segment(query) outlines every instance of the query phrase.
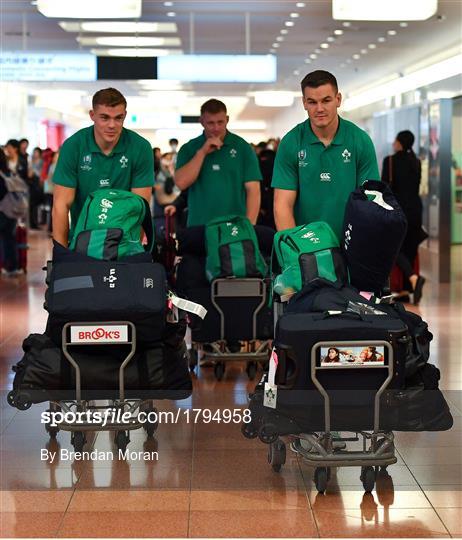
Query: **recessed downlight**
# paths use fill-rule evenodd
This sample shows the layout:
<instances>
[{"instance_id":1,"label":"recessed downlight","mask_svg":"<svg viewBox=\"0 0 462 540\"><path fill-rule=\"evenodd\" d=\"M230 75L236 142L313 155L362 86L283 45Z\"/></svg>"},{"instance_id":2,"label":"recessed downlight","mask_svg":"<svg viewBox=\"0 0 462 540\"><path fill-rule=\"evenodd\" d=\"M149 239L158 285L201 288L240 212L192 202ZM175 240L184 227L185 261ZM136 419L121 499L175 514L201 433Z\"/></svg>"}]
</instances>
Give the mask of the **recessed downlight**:
<instances>
[{"instance_id":1,"label":"recessed downlight","mask_svg":"<svg viewBox=\"0 0 462 540\"><path fill-rule=\"evenodd\" d=\"M360 57L360 54L353 54L352 57L355 61L356 60L360 59L361 55Z\"/></svg>"},{"instance_id":2,"label":"recessed downlight","mask_svg":"<svg viewBox=\"0 0 462 540\"><path fill-rule=\"evenodd\" d=\"M311 59L310 58L306 58L304 61L305 64L309 64L311 63Z\"/></svg>"},{"instance_id":3,"label":"recessed downlight","mask_svg":"<svg viewBox=\"0 0 462 540\"><path fill-rule=\"evenodd\" d=\"M382 36L378 38L377 41L381 43L386 42L386 38Z\"/></svg>"},{"instance_id":4,"label":"recessed downlight","mask_svg":"<svg viewBox=\"0 0 462 540\"><path fill-rule=\"evenodd\" d=\"M368 53L367 49L362 49L361 48L360 53L364 55Z\"/></svg>"},{"instance_id":5,"label":"recessed downlight","mask_svg":"<svg viewBox=\"0 0 462 540\"><path fill-rule=\"evenodd\" d=\"M321 49L325 49L329 48L329 44L327 43L321 43L320 46Z\"/></svg>"},{"instance_id":6,"label":"recessed downlight","mask_svg":"<svg viewBox=\"0 0 462 540\"><path fill-rule=\"evenodd\" d=\"M288 34L288 30L286 29L281 29L280 32L280 34L284 35Z\"/></svg>"},{"instance_id":7,"label":"recessed downlight","mask_svg":"<svg viewBox=\"0 0 462 540\"><path fill-rule=\"evenodd\" d=\"M317 48L316 50L315 48L315 53L318 54L320 54L322 52L321 49Z\"/></svg>"},{"instance_id":8,"label":"recessed downlight","mask_svg":"<svg viewBox=\"0 0 462 540\"><path fill-rule=\"evenodd\" d=\"M377 45L376 47L376 44L372 43L368 45L368 48L371 49L376 49Z\"/></svg>"},{"instance_id":9,"label":"recessed downlight","mask_svg":"<svg viewBox=\"0 0 462 540\"><path fill-rule=\"evenodd\" d=\"M340 36L338 35L343 35L344 31L340 29L336 29L335 31L334 29L334 34Z\"/></svg>"},{"instance_id":10,"label":"recessed downlight","mask_svg":"<svg viewBox=\"0 0 462 540\"><path fill-rule=\"evenodd\" d=\"M292 21L285 21L285 26L289 27L293 27L295 23Z\"/></svg>"},{"instance_id":11,"label":"recessed downlight","mask_svg":"<svg viewBox=\"0 0 462 540\"><path fill-rule=\"evenodd\" d=\"M334 42L335 41L335 37L331 36L327 37L326 41L330 43Z\"/></svg>"},{"instance_id":12,"label":"recessed downlight","mask_svg":"<svg viewBox=\"0 0 462 540\"><path fill-rule=\"evenodd\" d=\"M399 26L403 28L404 28L408 27L408 23L406 22L400 22Z\"/></svg>"},{"instance_id":13,"label":"recessed downlight","mask_svg":"<svg viewBox=\"0 0 462 540\"><path fill-rule=\"evenodd\" d=\"M276 39L276 41L280 42L284 41L284 37L282 36L277 36Z\"/></svg>"},{"instance_id":14,"label":"recessed downlight","mask_svg":"<svg viewBox=\"0 0 462 540\"><path fill-rule=\"evenodd\" d=\"M169 17L175 17L176 15L176 13L172 11L168 12L165 14Z\"/></svg>"},{"instance_id":15,"label":"recessed downlight","mask_svg":"<svg viewBox=\"0 0 462 540\"><path fill-rule=\"evenodd\" d=\"M305 7L307 5L303 2L297 2L296 5L296 7L301 8Z\"/></svg>"},{"instance_id":16,"label":"recessed downlight","mask_svg":"<svg viewBox=\"0 0 462 540\"><path fill-rule=\"evenodd\" d=\"M345 21L341 24L345 27L349 27L351 26L351 22Z\"/></svg>"},{"instance_id":17,"label":"recessed downlight","mask_svg":"<svg viewBox=\"0 0 462 540\"><path fill-rule=\"evenodd\" d=\"M290 17L293 18L297 18L299 17L299 13L295 12L291 12L293 13L290 13Z\"/></svg>"},{"instance_id":18,"label":"recessed downlight","mask_svg":"<svg viewBox=\"0 0 462 540\"><path fill-rule=\"evenodd\" d=\"M387 34L391 36L395 36L397 33L397 31L395 30L389 30L388 29Z\"/></svg>"},{"instance_id":19,"label":"recessed downlight","mask_svg":"<svg viewBox=\"0 0 462 540\"><path fill-rule=\"evenodd\" d=\"M272 45L273 48L277 48L281 45L279 43L275 42L272 44Z\"/></svg>"},{"instance_id":20,"label":"recessed downlight","mask_svg":"<svg viewBox=\"0 0 462 540\"><path fill-rule=\"evenodd\" d=\"M313 53L311 55L310 53L310 58L314 60L317 59L317 54Z\"/></svg>"}]
</instances>

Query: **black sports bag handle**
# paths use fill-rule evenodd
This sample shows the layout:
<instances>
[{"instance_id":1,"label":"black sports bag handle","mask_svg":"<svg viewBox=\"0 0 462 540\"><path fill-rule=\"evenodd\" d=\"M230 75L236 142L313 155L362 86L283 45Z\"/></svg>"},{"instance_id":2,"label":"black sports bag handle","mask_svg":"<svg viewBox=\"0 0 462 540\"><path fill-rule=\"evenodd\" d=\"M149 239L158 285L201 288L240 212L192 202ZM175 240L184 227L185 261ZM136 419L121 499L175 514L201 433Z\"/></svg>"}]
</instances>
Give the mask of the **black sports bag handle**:
<instances>
[{"instance_id":1,"label":"black sports bag handle","mask_svg":"<svg viewBox=\"0 0 462 540\"><path fill-rule=\"evenodd\" d=\"M356 319L372 325L372 320L365 319L363 315L360 313L352 311L326 311L320 314L313 317L313 320L318 321L327 319L331 317L345 317L351 319Z\"/></svg>"}]
</instances>

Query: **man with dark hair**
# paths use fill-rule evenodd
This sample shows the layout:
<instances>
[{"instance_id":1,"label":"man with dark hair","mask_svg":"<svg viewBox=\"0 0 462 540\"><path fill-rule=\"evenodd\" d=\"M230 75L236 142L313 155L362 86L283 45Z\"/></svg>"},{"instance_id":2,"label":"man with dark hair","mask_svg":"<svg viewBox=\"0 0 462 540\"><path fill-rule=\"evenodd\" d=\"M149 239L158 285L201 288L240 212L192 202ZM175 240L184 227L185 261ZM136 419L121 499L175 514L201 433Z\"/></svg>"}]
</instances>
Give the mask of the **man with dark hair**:
<instances>
[{"instance_id":1,"label":"man with dark hair","mask_svg":"<svg viewBox=\"0 0 462 540\"><path fill-rule=\"evenodd\" d=\"M279 145L276 157L271 187L275 188L274 205L275 220L278 231L314 221L326 221L338 236L342 237L342 227L345 207L349 194L366 180L380 180L374 145L367 133L351 122L339 117L337 110L340 106L342 97L339 92L336 78L327 71L318 70L307 74L301 82L303 105L308 114L308 119L298 125L286 134Z\"/></svg>"},{"instance_id":2,"label":"man with dark hair","mask_svg":"<svg viewBox=\"0 0 462 540\"><path fill-rule=\"evenodd\" d=\"M123 127L126 114L126 101L124 96L115 88L107 88L99 91L93 96L90 116L94 125L80 130L64 142L53 177L54 191L53 216L53 238L62 245L67 246L81 210L88 195L96 190L109 187L117 189L130 190L150 202L154 180L154 170L153 155L150 143L145 139L134 132ZM68 219L69 210L71 215L71 228Z\"/></svg>"},{"instance_id":3,"label":"man with dark hair","mask_svg":"<svg viewBox=\"0 0 462 540\"><path fill-rule=\"evenodd\" d=\"M201 106L200 121L204 129L203 134L183 145L178 153L176 166L175 183L183 191L188 189L188 217L187 226L203 225L215 218L231 214L245 216L255 225L260 207L260 186L261 176L256 156L251 147L245 140L227 130L229 118L225 104L217 99L210 99Z\"/></svg>"}]
</instances>

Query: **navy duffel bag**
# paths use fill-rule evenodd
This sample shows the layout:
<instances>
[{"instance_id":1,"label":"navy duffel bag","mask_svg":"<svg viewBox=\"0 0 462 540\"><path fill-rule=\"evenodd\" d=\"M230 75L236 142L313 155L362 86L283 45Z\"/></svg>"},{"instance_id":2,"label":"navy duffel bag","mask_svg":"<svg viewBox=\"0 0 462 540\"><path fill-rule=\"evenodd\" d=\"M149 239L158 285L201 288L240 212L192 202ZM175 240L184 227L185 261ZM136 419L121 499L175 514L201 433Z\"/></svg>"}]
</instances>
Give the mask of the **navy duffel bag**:
<instances>
[{"instance_id":1,"label":"navy duffel bag","mask_svg":"<svg viewBox=\"0 0 462 540\"><path fill-rule=\"evenodd\" d=\"M346 259L350 277L350 283L359 290L379 293L387 286L389 276L407 231L407 221L405 215L390 188L383 182L369 180L350 194L346 207L345 213L341 246Z\"/></svg>"}]
</instances>

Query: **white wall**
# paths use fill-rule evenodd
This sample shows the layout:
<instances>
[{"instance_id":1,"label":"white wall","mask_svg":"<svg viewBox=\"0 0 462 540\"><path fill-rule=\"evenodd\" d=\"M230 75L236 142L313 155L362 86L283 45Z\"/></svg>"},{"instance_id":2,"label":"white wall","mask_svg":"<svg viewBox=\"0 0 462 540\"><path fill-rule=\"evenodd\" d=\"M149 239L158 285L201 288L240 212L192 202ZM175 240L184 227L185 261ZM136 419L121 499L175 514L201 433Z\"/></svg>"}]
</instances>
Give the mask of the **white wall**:
<instances>
[{"instance_id":1,"label":"white wall","mask_svg":"<svg viewBox=\"0 0 462 540\"><path fill-rule=\"evenodd\" d=\"M14 83L0 82L0 144L5 144L8 139L13 138L18 139L27 136L27 113L28 99L26 91L20 86Z\"/></svg>"}]
</instances>

